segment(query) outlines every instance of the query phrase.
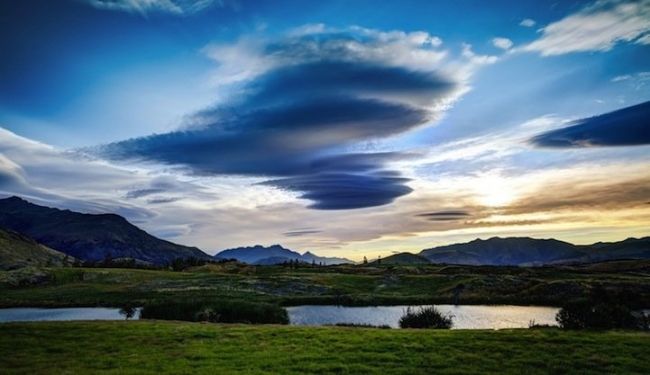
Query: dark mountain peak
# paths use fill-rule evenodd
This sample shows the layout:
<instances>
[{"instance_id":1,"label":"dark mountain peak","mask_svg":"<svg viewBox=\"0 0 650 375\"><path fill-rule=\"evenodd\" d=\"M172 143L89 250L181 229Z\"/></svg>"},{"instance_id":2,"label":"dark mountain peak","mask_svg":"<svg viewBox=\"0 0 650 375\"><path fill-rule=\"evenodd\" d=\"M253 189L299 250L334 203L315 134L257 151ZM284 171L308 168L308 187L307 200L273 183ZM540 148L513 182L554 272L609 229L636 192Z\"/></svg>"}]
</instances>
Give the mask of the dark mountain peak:
<instances>
[{"instance_id":1,"label":"dark mountain peak","mask_svg":"<svg viewBox=\"0 0 650 375\"><path fill-rule=\"evenodd\" d=\"M0 199L0 201L15 202L21 202L30 203L28 202L22 198L14 195L3 199Z\"/></svg>"},{"instance_id":2,"label":"dark mountain peak","mask_svg":"<svg viewBox=\"0 0 650 375\"><path fill-rule=\"evenodd\" d=\"M495 237L484 239L477 239L469 242L436 247L423 250L420 254L435 263L465 264L476 265L516 265L541 264L553 262L563 259L578 257L584 255L575 245L552 239L538 239L527 237Z\"/></svg>"},{"instance_id":3,"label":"dark mountain peak","mask_svg":"<svg viewBox=\"0 0 650 375\"><path fill-rule=\"evenodd\" d=\"M541 244L547 244L551 243L562 244L573 246L575 246L567 242L551 238L535 238L523 236L521 237L506 237L494 236L487 239L478 238L474 240L469 242L470 243L494 244L497 245L520 244L526 244L530 243Z\"/></svg>"},{"instance_id":4,"label":"dark mountain peak","mask_svg":"<svg viewBox=\"0 0 650 375\"><path fill-rule=\"evenodd\" d=\"M0 206L15 207L17 207L27 205L33 205L33 204L20 197L16 196L10 196L10 197L2 199L0 199Z\"/></svg>"},{"instance_id":5,"label":"dark mountain peak","mask_svg":"<svg viewBox=\"0 0 650 375\"><path fill-rule=\"evenodd\" d=\"M324 257L318 256L308 251L301 255L300 253L286 248L278 244L266 247L258 245L253 246L228 249L217 253L214 257L218 259L235 259L245 263L262 265L275 264L296 260L308 263L315 262L322 263L326 265L346 263L354 263L346 258Z\"/></svg>"},{"instance_id":6,"label":"dark mountain peak","mask_svg":"<svg viewBox=\"0 0 650 375\"><path fill-rule=\"evenodd\" d=\"M222 259L229 259L233 258L246 263L255 263L263 259L283 257L289 259L298 259L302 256L300 254L291 250L285 248L278 244L275 244L267 247L260 245L251 246L227 249L217 253L214 257Z\"/></svg>"},{"instance_id":7,"label":"dark mountain peak","mask_svg":"<svg viewBox=\"0 0 650 375\"><path fill-rule=\"evenodd\" d=\"M430 262L426 257L416 254L405 252L400 252L402 253L393 254L382 259L380 264L401 265L416 265L429 264ZM374 265L379 264L379 260L375 260L370 263Z\"/></svg>"},{"instance_id":8,"label":"dark mountain peak","mask_svg":"<svg viewBox=\"0 0 650 375\"><path fill-rule=\"evenodd\" d=\"M107 257L118 258L130 258L156 264L166 264L178 258L193 258L210 259L210 256L196 248L179 245L154 237L131 223L123 217L113 213L91 214L53 208L37 205L18 197L11 197L0 200L0 226L22 233L51 248L83 260L98 261Z\"/></svg>"},{"instance_id":9,"label":"dark mountain peak","mask_svg":"<svg viewBox=\"0 0 650 375\"><path fill-rule=\"evenodd\" d=\"M267 246L257 244L250 246L245 246L234 248L224 250L219 253L221 253L227 251L235 250L244 251L265 251L269 252L274 251L284 251L282 250L291 251L278 244L275 244Z\"/></svg>"},{"instance_id":10,"label":"dark mountain peak","mask_svg":"<svg viewBox=\"0 0 650 375\"><path fill-rule=\"evenodd\" d=\"M629 237L619 242L623 243L630 242L635 242L641 240L635 237Z\"/></svg>"},{"instance_id":11,"label":"dark mountain peak","mask_svg":"<svg viewBox=\"0 0 650 375\"><path fill-rule=\"evenodd\" d=\"M473 265L535 265L574 262L587 262L611 259L645 259L650 257L650 238L646 237L641 239L629 238L623 241L611 243L601 242L590 245L576 245L556 239L539 239L528 237L492 237L485 240L478 239L468 242L435 247L421 251L420 255L425 257L434 263L462 264Z\"/></svg>"}]
</instances>

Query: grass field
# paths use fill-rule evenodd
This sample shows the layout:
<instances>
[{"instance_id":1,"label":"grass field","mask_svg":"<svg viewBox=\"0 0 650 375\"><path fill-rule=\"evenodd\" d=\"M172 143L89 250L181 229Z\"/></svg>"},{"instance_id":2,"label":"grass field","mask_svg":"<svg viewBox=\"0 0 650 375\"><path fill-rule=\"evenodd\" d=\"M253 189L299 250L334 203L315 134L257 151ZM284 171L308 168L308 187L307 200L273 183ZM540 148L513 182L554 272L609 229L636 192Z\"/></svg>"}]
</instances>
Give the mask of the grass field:
<instances>
[{"instance_id":1,"label":"grass field","mask_svg":"<svg viewBox=\"0 0 650 375\"><path fill-rule=\"evenodd\" d=\"M154 270L103 268L56 268L13 271L0 271L0 307L21 306L119 306L125 303L141 305L153 300L229 299L233 298L277 303L284 305L311 304L341 304L350 305L444 303L452 302L454 288L463 285L459 303L557 305L585 295L595 286L600 286L629 295L628 300L642 309L650 307L650 261L622 261L580 266L524 268L512 267L428 266L364 267L357 266L288 268L271 266L256 267L238 264L208 265L181 272Z\"/></svg>"},{"instance_id":2,"label":"grass field","mask_svg":"<svg viewBox=\"0 0 650 375\"><path fill-rule=\"evenodd\" d=\"M151 321L97 322L13 323L0 325L0 367L2 374L24 374L61 373L74 374L97 373L124 374L196 373L213 374L236 373L248 374L267 373L280 374L329 373L380 374L485 373L541 374L546 373L616 373L641 374L650 372L650 334L635 332L575 332L550 329L479 331L391 330L335 327L305 328L281 326L250 326Z\"/></svg>"}]
</instances>

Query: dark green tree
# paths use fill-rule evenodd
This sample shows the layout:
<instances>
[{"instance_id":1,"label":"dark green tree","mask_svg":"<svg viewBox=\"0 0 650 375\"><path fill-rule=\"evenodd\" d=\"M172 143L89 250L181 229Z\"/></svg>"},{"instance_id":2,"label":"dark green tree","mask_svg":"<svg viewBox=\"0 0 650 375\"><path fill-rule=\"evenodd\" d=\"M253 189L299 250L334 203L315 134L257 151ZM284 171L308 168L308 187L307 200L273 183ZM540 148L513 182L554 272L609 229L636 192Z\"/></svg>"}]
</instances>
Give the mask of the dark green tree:
<instances>
[{"instance_id":1,"label":"dark green tree","mask_svg":"<svg viewBox=\"0 0 650 375\"><path fill-rule=\"evenodd\" d=\"M127 304L122 307L119 311L121 315L125 316L125 320L128 320L134 317L137 311L137 309L131 305Z\"/></svg>"}]
</instances>

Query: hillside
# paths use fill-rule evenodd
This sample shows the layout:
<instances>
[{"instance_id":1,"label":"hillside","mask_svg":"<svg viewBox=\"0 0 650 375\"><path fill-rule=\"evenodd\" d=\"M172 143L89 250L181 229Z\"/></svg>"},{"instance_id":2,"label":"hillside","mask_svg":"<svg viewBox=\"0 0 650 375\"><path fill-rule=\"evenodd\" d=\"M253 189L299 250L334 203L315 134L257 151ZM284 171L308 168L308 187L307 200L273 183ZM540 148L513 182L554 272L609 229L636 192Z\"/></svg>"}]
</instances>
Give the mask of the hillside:
<instances>
[{"instance_id":1,"label":"hillside","mask_svg":"<svg viewBox=\"0 0 650 375\"><path fill-rule=\"evenodd\" d=\"M75 259L68 257L62 253L48 248L25 236L13 231L0 228L0 270L9 270L29 266L60 266L66 263L70 263Z\"/></svg>"},{"instance_id":2,"label":"hillside","mask_svg":"<svg viewBox=\"0 0 650 375\"><path fill-rule=\"evenodd\" d=\"M416 265L427 264L431 263L426 257L419 255L407 252L403 252L386 257L381 260L381 264L407 265ZM373 264L377 264L377 260L371 263Z\"/></svg>"},{"instance_id":3,"label":"hillside","mask_svg":"<svg viewBox=\"0 0 650 375\"><path fill-rule=\"evenodd\" d=\"M224 250L216 254L213 258L220 259L235 259L244 263L253 264L265 260L265 264L271 257L277 260L284 259L289 260L300 259L301 255L297 252L285 248L280 245L274 245L266 247L259 245L242 247Z\"/></svg>"},{"instance_id":4,"label":"hillside","mask_svg":"<svg viewBox=\"0 0 650 375\"><path fill-rule=\"evenodd\" d=\"M124 218L115 214L87 214L36 205L17 197L0 200L0 227L5 227L28 236L40 243L54 249L85 261L100 261L107 258L130 258L159 265L166 264L177 258L185 258L192 257L206 259L212 259L196 247L187 247L156 238L130 223Z\"/></svg>"},{"instance_id":5,"label":"hillside","mask_svg":"<svg viewBox=\"0 0 650 375\"><path fill-rule=\"evenodd\" d=\"M629 238L620 242L604 243L600 242L586 247L588 252L587 258L591 261L598 261L614 259L650 259L650 237L645 237L643 238Z\"/></svg>"},{"instance_id":6,"label":"hillside","mask_svg":"<svg viewBox=\"0 0 650 375\"><path fill-rule=\"evenodd\" d=\"M292 250L285 248L280 245L274 245L266 247L259 245L242 247L224 250L218 253L213 257L216 259L235 259L244 263L260 265L271 265L283 263L287 261L297 261L309 263L315 262L319 264L328 265L340 264L353 262L345 258L325 257L318 256L310 252L306 252L302 254Z\"/></svg>"},{"instance_id":7,"label":"hillside","mask_svg":"<svg viewBox=\"0 0 650 375\"><path fill-rule=\"evenodd\" d=\"M478 239L470 242L443 246L422 250L419 254L434 263L447 264L478 265L512 265L519 266L569 263L583 263L622 259L650 259L650 237L638 239L632 238L623 241L611 243L598 243L591 245L577 245L553 239L537 239L525 237L516 237L506 238L494 237L486 240Z\"/></svg>"},{"instance_id":8,"label":"hillside","mask_svg":"<svg viewBox=\"0 0 650 375\"><path fill-rule=\"evenodd\" d=\"M504 238L494 237L486 240L478 239L470 242L437 247L423 250L420 254L435 263L474 265L525 265L546 264L571 259L578 259L584 257L585 253L576 246L569 243L552 239L536 239L524 237Z\"/></svg>"}]
</instances>

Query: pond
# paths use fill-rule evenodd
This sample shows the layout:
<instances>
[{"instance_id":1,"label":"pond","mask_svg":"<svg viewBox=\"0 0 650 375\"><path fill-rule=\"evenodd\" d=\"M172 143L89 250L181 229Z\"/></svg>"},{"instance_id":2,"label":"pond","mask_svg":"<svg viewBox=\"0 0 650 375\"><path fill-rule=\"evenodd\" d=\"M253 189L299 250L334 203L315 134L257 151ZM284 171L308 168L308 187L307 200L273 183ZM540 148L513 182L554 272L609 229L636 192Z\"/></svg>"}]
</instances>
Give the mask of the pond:
<instances>
[{"instance_id":1,"label":"pond","mask_svg":"<svg viewBox=\"0 0 650 375\"><path fill-rule=\"evenodd\" d=\"M560 309L555 307L500 305L436 305L435 307L443 314L449 314L453 316L453 329L492 329L515 328L528 328L531 320L537 324L550 325L556 325L555 316ZM387 306L353 307L306 305L302 306L287 307L291 325L306 325L310 326L329 325L344 323L379 325L387 325L393 328L399 328L399 320L409 306ZM421 306L411 306L416 309Z\"/></svg>"},{"instance_id":2,"label":"pond","mask_svg":"<svg viewBox=\"0 0 650 375\"><path fill-rule=\"evenodd\" d=\"M73 308L6 308L0 309L0 322L25 321L58 321L81 320L123 320L126 318L120 312L120 308L87 307L77 307ZM139 319L140 309L136 309L135 316L131 319Z\"/></svg>"},{"instance_id":3,"label":"pond","mask_svg":"<svg viewBox=\"0 0 650 375\"><path fill-rule=\"evenodd\" d=\"M554 307L499 305L436 305L436 308L444 314L449 314L453 315L453 329L491 329L514 328L528 328L530 321L534 320L536 324L556 325L555 316L559 309ZM354 307L306 305L287 308L290 324L311 326L330 325L341 323L380 325L387 325L394 328L399 328L399 320L408 306L384 306ZM55 321L78 320L125 320L119 308L87 307L77 307L73 308L8 308L0 309L0 322L23 321ZM139 308L132 319L139 319ZM421 306L411 306L417 308Z\"/></svg>"}]
</instances>

